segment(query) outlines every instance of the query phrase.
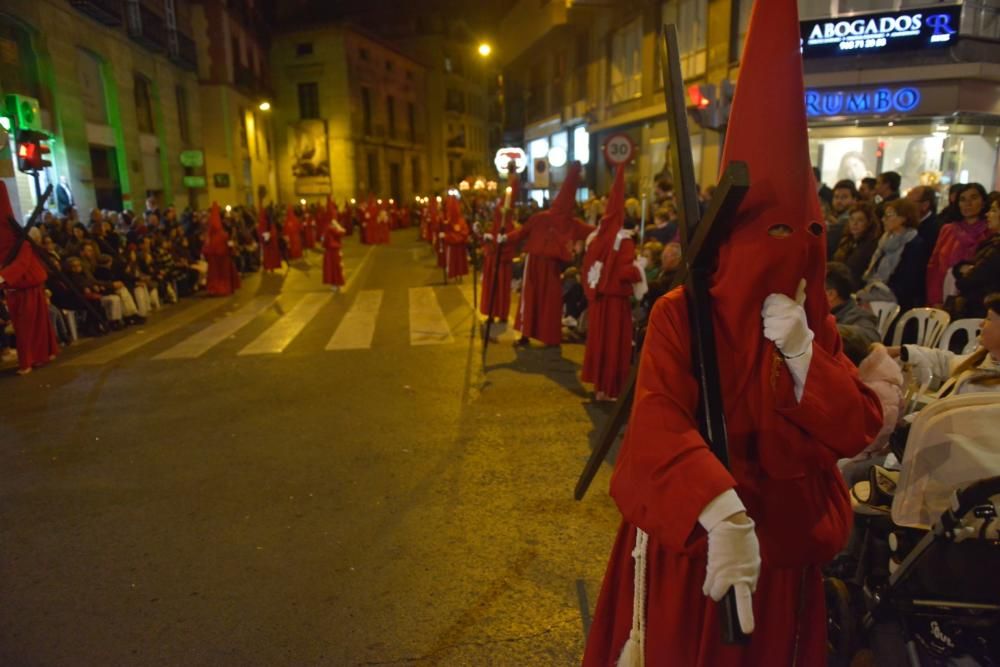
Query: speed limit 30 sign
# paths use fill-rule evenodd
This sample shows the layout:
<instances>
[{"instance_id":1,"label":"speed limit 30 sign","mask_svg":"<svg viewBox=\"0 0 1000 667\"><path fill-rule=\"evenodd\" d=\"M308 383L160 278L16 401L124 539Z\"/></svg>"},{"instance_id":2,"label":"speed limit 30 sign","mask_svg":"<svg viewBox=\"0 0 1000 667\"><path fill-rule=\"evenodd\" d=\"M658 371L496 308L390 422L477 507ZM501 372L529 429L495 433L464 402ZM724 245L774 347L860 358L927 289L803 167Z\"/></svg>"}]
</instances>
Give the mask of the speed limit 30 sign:
<instances>
[{"instance_id":1,"label":"speed limit 30 sign","mask_svg":"<svg viewBox=\"0 0 1000 667\"><path fill-rule=\"evenodd\" d=\"M609 137L604 144L604 155L608 163L615 165L628 162L633 158L635 151L635 145L629 136L625 134L616 134Z\"/></svg>"}]
</instances>

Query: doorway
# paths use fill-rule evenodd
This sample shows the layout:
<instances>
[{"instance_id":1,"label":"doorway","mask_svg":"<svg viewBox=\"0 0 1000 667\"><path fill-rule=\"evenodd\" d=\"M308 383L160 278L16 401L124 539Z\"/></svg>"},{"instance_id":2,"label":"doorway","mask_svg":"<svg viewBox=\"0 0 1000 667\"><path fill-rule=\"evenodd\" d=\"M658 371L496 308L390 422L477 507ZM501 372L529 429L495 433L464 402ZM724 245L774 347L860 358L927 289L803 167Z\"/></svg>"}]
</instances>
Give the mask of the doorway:
<instances>
[{"instance_id":1,"label":"doorway","mask_svg":"<svg viewBox=\"0 0 1000 667\"><path fill-rule=\"evenodd\" d=\"M123 207L122 193L115 148L91 144L89 148L93 182L97 207L105 210L122 211Z\"/></svg>"},{"instance_id":2,"label":"doorway","mask_svg":"<svg viewBox=\"0 0 1000 667\"><path fill-rule=\"evenodd\" d=\"M397 202L401 202L401 187L402 183L401 172L401 165L396 162L391 162L389 166L390 184L390 196L394 198Z\"/></svg>"}]
</instances>

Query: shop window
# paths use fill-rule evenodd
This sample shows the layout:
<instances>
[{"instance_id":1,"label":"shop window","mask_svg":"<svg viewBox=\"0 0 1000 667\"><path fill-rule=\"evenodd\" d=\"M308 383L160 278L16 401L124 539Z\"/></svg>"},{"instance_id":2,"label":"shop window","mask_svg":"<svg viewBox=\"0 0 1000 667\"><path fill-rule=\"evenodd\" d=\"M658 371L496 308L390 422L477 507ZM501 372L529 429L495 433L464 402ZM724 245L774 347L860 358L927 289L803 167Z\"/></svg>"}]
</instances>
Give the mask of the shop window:
<instances>
[{"instance_id":1,"label":"shop window","mask_svg":"<svg viewBox=\"0 0 1000 667\"><path fill-rule=\"evenodd\" d=\"M528 180L532 182L536 180L534 161L537 159L546 159L549 151L549 143L548 138L543 137L529 142L528 149Z\"/></svg>"},{"instance_id":2,"label":"shop window","mask_svg":"<svg viewBox=\"0 0 1000 667\"><path fill-rule=\"evenodd\" d=\"M733 0L731 18L732 22L730 50L730 61L736 63L742 58L742 53L748 27L753 0Z\"/></svg>"},{"instance_id":3,"label":"shop window","mask_svg":"<svg viewBox=\"0 0 1000 667\"><path fill-rule=\"evenodd\" d=\"M573 132L573 159L578 161L584 165L588 164L590 159L589 133L587 132L586 127L581 125L575 128Z\"/></svg>"},{"instance_id":4,"label":"shop window","mask_svg":"<svg viewBox=\"0 0 1000 667\"><path fill-rule=\"evenodd\" d=\"M640 96L641 92L642 71L641 62L642 29L641 18L637 17L625 26L615 31L611 36L609 70L610 100L612 104L621 102Z\"/></svg>"},{"instance_id":5,"label":"shop window","mask_svg":"<svg viewBox=\"0 0 1000 667\"><path fill-rule=\"evenodd\" d=\"M311 119L320 118L318 87L318 83L314 82L298 83L299 119Z\"/></svg>"},{"instance_id":6,"label":"shop window","mask_svg":"<svg viewBox=\"0 0 1000 667\"><path fill-rule=\"evenodd\" d=\"M678 47L682 78L686 80L704 75L706 71L707 45L707 0L671 0L661 5L661 14L662 24L674 24L678 26ZM662 77L659 73L659 64L658 62L656 79L658 88L662 88ZM659 49L657 49L657 61L659 58Z\"/></svg>"},{"instance_id":7,"label":"shop window","mask_svg":"<svg viewBox=\"0 0 1000 667\"><path fill-rule=\"evenodd\" d=\"M101 69L101 62L93 53L81 48L77 48L77 67L78 79L80 84L81 98L85 121L99 125L108 125L108 119L104 85Z\"/></svg>"},{"instance_id":8,"label":"shop window","mask_svg":"<svg viewBox=\"0 0 1000 667\"><path fill-rule=\"evenodd\" d=\"M135 109L138 128L140 133L154 134L155 130L151 88L151 81L142 75L136 74L134 78L134 95Z\"/></svg>"}]
</instances>

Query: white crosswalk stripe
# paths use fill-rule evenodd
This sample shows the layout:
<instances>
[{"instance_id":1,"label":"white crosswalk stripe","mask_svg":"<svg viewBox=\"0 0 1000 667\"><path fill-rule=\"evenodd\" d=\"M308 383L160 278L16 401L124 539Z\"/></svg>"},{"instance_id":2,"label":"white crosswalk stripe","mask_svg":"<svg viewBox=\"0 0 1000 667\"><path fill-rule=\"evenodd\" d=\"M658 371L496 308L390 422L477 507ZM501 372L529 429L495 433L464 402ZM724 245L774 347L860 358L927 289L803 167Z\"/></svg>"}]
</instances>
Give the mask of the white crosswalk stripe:
<instances>
[{"instance_id":1,"label":"white crosswalk stripe","mask_svg":"<svg viewBox=\"0 0 1000 667\"><path fill-rule=\"evenodd\" d=\"M275 300L275 296L260 296L255 298L235 312L226 316L155 357L160 360L197 358L213 347L236 333L273 304Z\"/></svg>"},{"instance_id":2,"label":"white crosswalk stripe","mask_svg":"<svg viewBox=\"0 0 1000 667\"><path fill-rule=\"evenodd\" d=\"M305 327L332 298L332 294L328 293L308 293L286 314L249 344L239 351L238 356L261 354L277 354L282 352L302 331Z\"/></svg>"},{"instance_id":3,"label":"white crosswalk stripe","mask_svg":"<svg viewBox=\"0 0 1000 667\"><path fill-rule=\"evenodd\" d=\"M442 311L433 287L417 287L409 289L409 308L410 344L415 346L445 344L454 342L450 326Z\"/></svg>"},{"instance_id":4,"label":"white crosswalk stripe","mask_svg":"<svg viewBox=\"0 0 1000 667\"><path fill-rule=\"evenodd\" d=\"M334 350L366 349L370 348L374 337L375 327L383 296L383 290L362 290L356 298L349 311L344 317L332 336L325 349L329 351Z\"/></svg>"}]
</instances>

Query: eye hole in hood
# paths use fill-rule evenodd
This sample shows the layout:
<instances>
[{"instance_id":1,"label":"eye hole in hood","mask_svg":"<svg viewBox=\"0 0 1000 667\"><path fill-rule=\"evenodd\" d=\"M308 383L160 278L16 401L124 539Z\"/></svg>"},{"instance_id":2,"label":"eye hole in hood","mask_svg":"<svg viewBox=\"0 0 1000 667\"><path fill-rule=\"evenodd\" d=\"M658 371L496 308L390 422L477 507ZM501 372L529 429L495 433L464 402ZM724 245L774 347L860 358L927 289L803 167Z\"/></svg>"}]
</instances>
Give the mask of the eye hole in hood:
<instances>
[{"instance_id":1,"label":"eye hole in hood","mask_svg":"<svg viewBox=\"0 0 1000 667\"><path fill-rule=\"evenodd\" d=\"M814 236L818 237L822 235L823 231L823 226L816 222L814 222L809 225L808 229Z\"/></svg>"},{"instance_id":2,"label":"eye hole in hood","mask_svg":"<svg viewBox=\"0 0 1000 667\"><path fill-rule=\"evenodd\" d=\"M768 227L768 233L772 238L784 239L790 237L793 232L792 228L788 225L784 224L776 224Z\"/></svg>"}]
</instances>

